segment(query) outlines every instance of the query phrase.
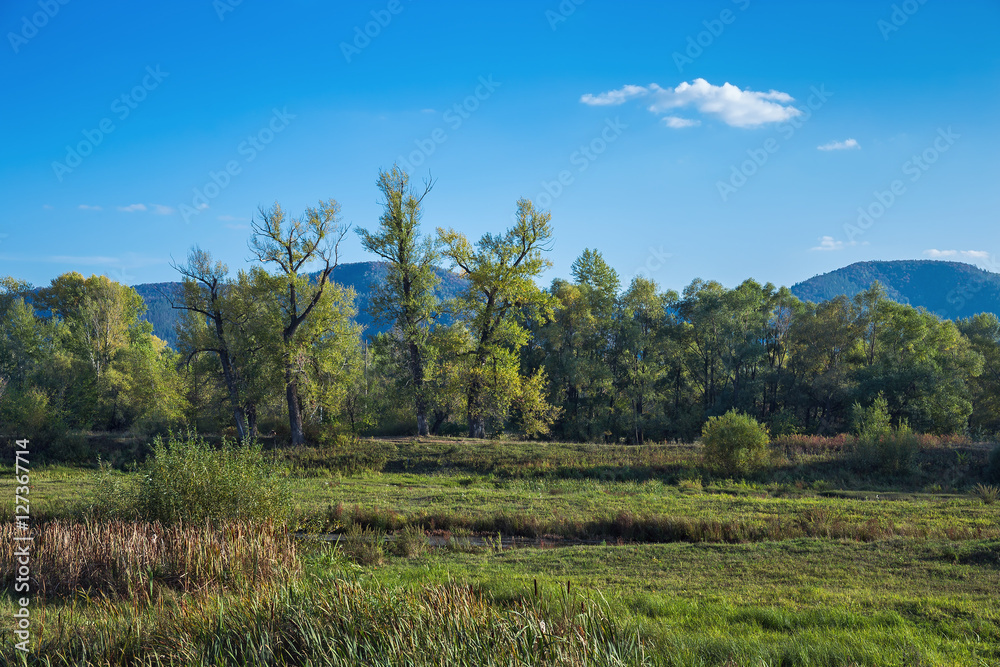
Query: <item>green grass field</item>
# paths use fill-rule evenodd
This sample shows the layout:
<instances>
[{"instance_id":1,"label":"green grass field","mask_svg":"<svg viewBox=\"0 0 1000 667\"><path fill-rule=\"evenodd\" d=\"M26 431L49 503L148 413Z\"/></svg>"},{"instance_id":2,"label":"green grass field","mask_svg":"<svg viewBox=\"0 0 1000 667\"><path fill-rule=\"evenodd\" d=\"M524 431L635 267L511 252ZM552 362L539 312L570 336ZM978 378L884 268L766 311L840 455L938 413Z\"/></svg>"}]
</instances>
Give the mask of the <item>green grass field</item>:
<instances>
[{"instance_id":1,"label":"green grass field","mask_svg":"<svg viewBox=\"0 0 1000 667\"><path fill-rule=\"evenodd\" d=\"M295 530L348 532L337 544L303 537L294 556L303 569L252 587L221 583L191 592L148 574L148 601L102 598L100 592L38 600L43 636L28 664L156 664L157 655L185 664L396 664L923 665L1000 665L1000 506L972 493L986 447L926 450L913 474L882 480L852 471L839 453L776 453L770 466L746 479L722 479L701 467L697 445L655 445L643 447L437 440L364 441L353 449L276 451L288 478ZM32 470L32 499L36 520L59 518L77 522L93 498L100 472L94 468L54 466ZM507 549L465 536L498 534L534 537L543 546ZM3 663L19 664L12 649L13 600L2 601ZM426 547L424 530L451 541L444 547ZM258 663L247 657L248 645L273 657ZM401 547L407 539L421 542L411 553ZM397 533L395 541L378 542L385 533ZM118 472L114 476L126 481L138 473Z\"/></svg>"}]
</instances>

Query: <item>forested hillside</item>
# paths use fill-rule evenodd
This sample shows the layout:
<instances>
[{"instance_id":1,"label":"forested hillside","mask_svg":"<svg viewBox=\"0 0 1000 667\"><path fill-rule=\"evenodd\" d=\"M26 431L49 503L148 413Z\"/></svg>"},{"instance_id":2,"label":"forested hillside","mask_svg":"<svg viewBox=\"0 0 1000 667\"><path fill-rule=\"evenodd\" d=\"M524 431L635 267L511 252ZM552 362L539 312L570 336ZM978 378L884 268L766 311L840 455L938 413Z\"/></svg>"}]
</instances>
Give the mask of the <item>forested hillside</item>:
<instances>
[{"instance_id":1,"label":"forested hillside","mask_svg":"<svg viewBox=\"0 0 1000 667\"><path fill-rule=\"evenodd\" d=\"M900 260L859 262L825 274L819 275L792 286L791 292L804 301L820 302L842 295L851 298L870 287L877 281L883 286L889 298L900 303L924 308L946 319L958 319L984 312L1000 314L1000 274L992 273L965 263L932 260Z\"/></svg>"}]
</instances>

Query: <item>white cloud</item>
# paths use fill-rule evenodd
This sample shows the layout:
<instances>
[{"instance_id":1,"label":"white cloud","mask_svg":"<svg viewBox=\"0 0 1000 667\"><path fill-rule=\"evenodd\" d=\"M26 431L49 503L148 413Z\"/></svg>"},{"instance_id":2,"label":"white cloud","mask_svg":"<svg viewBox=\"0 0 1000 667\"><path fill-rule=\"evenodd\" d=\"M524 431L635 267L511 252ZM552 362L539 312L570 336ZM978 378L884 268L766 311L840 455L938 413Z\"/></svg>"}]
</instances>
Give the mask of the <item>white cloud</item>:
<instances>
[{"instance_id":1,"label":"white cloud","mask_svg":"<svg viewBox=\"0 0 1000 667\"><path fill-rule=\"evenodd\" d=\"M953 257L961 257L972 260L981 260L979 261L989 260L990 256L987 251L977 250L949 250L929 249L922 252L924 255L934 259Z\"/></svg>"},{"instance_id":2,"label":"white cloud","mask_svg":"<svg viewBox=\"0 0 1000 667\"><path fill-rule=\"evenodd\" d=\"M148 209L144 204L139 203L126 206L119 206L116 208L120 211L125 212L145 211Z\"/></svg>"},{"instance_id":3,"label":"white cloud","mask_svg":"<svg viewBox=\"0 0 1000 667\"><path fill-rule=\"evenodd\" d=\"M626 85L620 89L594 95L588 93L583 95L580 100L582 103L594 106L608 106L619 105L632 98L647 96L653 88L662 90L657 84L651 84L650 88L633 85Z\"/></svg>"},{"instance_id":4,"label":"white cloud","mask_svg":"<svg viewBox=\"0 0 1000 667\"><path fill-rule=\"evenodd\" d=\"M158 215L170 215L175 213L175 209L169 206L156 204L152 204L153 208L153 212Z\"/></svg>"},{"instance_id":5,"label":"white cloud","mask_svg":"<svg viewBox=\"0 0 1000 667\"><path fill-rule=\"evenodd\" d=\"M687 119L675 116L666 116L661 120L664 124L671 128L677 129L701 125L701 121L691 119Z\"/></svg>"},{"instance_id":6,"label":"white cloud","mask_svg":"<svg viewBox=\"0 0 1000 667\"><path fill-rule=\"evenodd\" d=\"M597 94L585 94L579 99L582 103L594 106L607 106L620 105L631 99L646 98L650 100L648 110L659 115L671 110L690 106L705 114L715 115L728 125L735 127L755 127L763 124L781 122L802 114L800 110L790 105L794 98L786 93L774 90L763 92L744 90L727 82L720 86L713 85L699 77L690 83L683 82L674 88L663 88L654 82L648 86L627 85L619 89ZM685 127L689 125L672 125L667 121L669 127Z\"/></svg>"},{"instance_id":7,"label":"white cloud","mask_svg":"<svg viewBox=\"0 0 1000 667\"><path fill-rule=\"evenodd\" d=\"M838 240L831 236L819 236L820 245L812 248L809 250L818 251L831 251L842 250L845 246L844 241Z\"/></svg>"},{"instance_id":8,"label":"white cloud","mask_svg":"<svg viewBox=\"0 0 1000 667\"><path fill-rule=\"evenodd\" d=\"M203 202L198 204L197 204L195 208L200 211L209 208L209 204Z\"/></svg>"},{"instance_id":9,"label":"white cloud","mask_svg":"<svg viewBox=\"0 0 1000 667\"><path fill-rule=\"evenodd\" d=\"M84 210L91 210L98 211L102 210L102 207L98 205L96 206L92 206L84 204L80 204L77 209Z\"/></svg>"},{"instance_id":10,"label":"white cloud","mask_svg":"<svg viewBox=\"0 0 1000 667\"><path fill-rule=\"evenodd\" d=\"M824 151L859 149L861 148L858 142L854 138L850 138L844 141L832 141L816 147L819 151Z\"/></svg>"}]
</instances>

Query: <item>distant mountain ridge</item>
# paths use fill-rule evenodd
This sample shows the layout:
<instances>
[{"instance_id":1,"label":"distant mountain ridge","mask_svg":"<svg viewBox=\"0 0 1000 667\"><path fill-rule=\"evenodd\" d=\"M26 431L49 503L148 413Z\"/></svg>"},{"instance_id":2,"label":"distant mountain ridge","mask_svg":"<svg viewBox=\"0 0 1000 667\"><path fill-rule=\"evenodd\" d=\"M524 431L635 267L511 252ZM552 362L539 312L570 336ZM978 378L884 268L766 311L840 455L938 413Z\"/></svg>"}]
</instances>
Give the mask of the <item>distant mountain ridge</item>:
<instances>
[{"instance_id":1,"label":"distant mountain ridge","mask_svg":"<svg viewBox=\"0 0 1000 667\"><path fill-rule=\"evenodd\" d=\"M389 327L374 322L369 312L369 305L373 290L372 286L384 279L388 266L383 262L358 262L339 265L333 272L332 280L346 287L353 287L356 293L357 322L365 327L366 334L384 331ZM171 299L177 300L181 282L135 284L133 288L143 298L147 306L144 318L153 324L153 333L176 349L177 345L176 325L182 312L171 307ZM441 280L438 286L438 296L443 299L452 298L460 292L465 283L465 279L453 272L438 268L436 272Z\"/></svg>"},{"instance_id":2,"label":"distant mountain ridge","mask_svg":"<svg viewBox=\"0 0 1000 667\"><path fill-rule=\"evenodd\" d=\"M791 286L791 292L804 301L820 302L842 295L850 297L869 288L876 280L885 288L888 296L895 301L916 307L921 307L945 319L960 319L984 312L1000 314L1000 275L966 263L935 260L900 260L859 262L809 279Z\"/></svg>"},{"instance_id":3,"label":"distant mountain ridge","mask_svg":"<svg viewBox=\"0 0 1000 667\"><path fill-rule=\"evenodd\" d=\"M1000 315L1000 274L992 273L966 263L931 260L900 260L859 262L809 279L791 286L792 294L805 301L820 302L842 295L851 297L868 288L876 281L882 284L890 298L900 303L924 308L946 319L957 319L971 316L981 312L991 312ZM383 279L387 268L385 262L360 262L340 265L332 277L337 283L356 289L357 320L369 334L386 330L387 326L373 322L369 310L373 284ZM171 308L170 297L178 294L180 282L138 284L133 286L148 305L144 318L152 323L155 334L176 349L177 339L175 328L180 312ZM441 279L438 290L440 298L448 299L458 294L466 281L458 274L442 269L435 269Z\"/></svg>"}]
</instances>

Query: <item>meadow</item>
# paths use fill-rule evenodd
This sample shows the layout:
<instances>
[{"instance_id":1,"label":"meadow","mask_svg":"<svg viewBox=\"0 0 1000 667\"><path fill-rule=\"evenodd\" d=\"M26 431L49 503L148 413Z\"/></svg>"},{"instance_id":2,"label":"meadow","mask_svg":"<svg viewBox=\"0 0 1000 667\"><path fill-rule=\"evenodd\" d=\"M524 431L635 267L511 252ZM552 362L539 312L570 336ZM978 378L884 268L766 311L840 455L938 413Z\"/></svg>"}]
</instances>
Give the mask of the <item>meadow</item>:
<instances>
[{"instance_id":1,"label":"meadow","mask_svg":"<svg viewBox=\"0 0 1000 667\"><path fill-rule=\"evenodd\" d=\"M0 601L3 664L74 665L90 664L653 665L1000 665L1000 508L985 473L990 445L943 439L926 440L912 469L901 475L878 475L851 465L844 438L799 438L774 441L765 466L733 479L703 465L700 444L603 445L427 438L372 439L323 448L266 448L259 454L275 480L280 519L214 517L180 524L110 508L109 500L148 486L149 467L126 459L101 467L55 463L32 470L35 546L32 650L26 656L13 649L13 596ZM4 553L3 580L10 588L12 553ZM227 469L230 476L253 473L245 462Z\"/></svg>"}]
</instances>

